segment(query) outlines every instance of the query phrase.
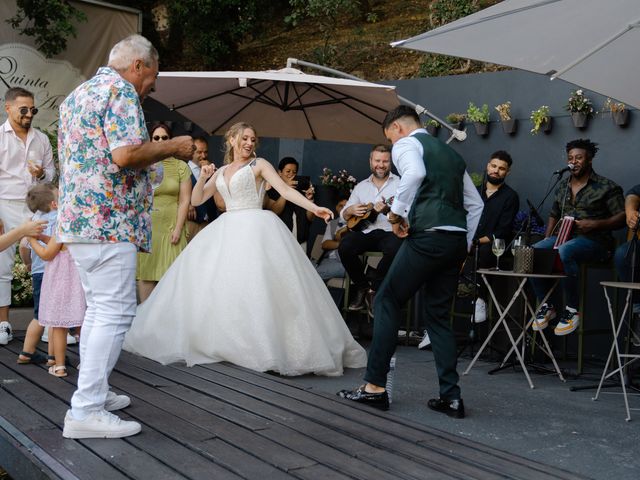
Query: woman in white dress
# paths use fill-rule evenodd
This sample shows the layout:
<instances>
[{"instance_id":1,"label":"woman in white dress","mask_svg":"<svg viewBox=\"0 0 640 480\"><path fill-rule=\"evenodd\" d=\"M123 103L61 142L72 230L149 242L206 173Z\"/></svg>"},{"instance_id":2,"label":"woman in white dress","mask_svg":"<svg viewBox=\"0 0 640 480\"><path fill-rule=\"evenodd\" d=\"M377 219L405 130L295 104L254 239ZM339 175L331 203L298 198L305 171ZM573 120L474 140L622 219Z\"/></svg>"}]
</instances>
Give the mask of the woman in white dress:
<instances>
[{"instance_id":1,"label":"woman in white dress","mask_svg":"<svg viewBox=\"0 0 640 480\"><path fill-rule=\"evenodd\" d=\"M184 362L189 365L226 361L258 371L276 371L283 375L298 375L309 373L324 375L341 375L344 367L359 368L366 365L366 353L351 335L324 284L288 229L272 211L262 209L266 181L284 197L327 221L332 217L331 210L318 206L284 183L269 162L254 155L257 142L255 128L240 122L232 126L225 136L225 165L214 174L212 165L204 167L192 193L192 204L199 205L218 191L226 203L226 212L197 235L171 266L147 300L138 307L137 315L125 340L124 349L163 363Z\"/></svg>"}]
</instances>

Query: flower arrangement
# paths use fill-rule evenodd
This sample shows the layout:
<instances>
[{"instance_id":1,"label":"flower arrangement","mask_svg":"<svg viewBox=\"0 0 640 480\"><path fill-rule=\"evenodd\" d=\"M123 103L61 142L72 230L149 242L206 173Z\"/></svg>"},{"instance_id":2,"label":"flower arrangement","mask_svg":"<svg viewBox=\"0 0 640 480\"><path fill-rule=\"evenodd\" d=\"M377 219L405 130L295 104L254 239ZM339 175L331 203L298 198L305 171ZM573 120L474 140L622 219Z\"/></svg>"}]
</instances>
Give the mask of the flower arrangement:
<instances>
[{"instance_id":1,"label":"flower arrangement","mask_svg":"<svg viewBox=\"0 0 640 480\"><path fill-rule=\"evenodd\" d=\"M538 134L540 130L544 123L549 121L550 117L550 108L544 105L533 111L531 113L530 119L533 125L533 127L530 132L534 135Z\"/></svg>"},{"instance_id":2,"label":"flower arrangement","mask_svg":"<svg viewBox=\"0 0 640 480\"><path fill-rule=\"evenodd\" d=\"M511 114L511 102L507 101L496 106L495 109L498 111L501 121L508 121L512 119Z\"/></svg>"},{"instance_id":3,"label":"flower arrangement","mask_svg":"<svg viewBox=\"0 0 640 480\"><path fill-rule=\"evenodd\" d=\"M13 278L11 288L11 297L12 305L16 307L31 306L33 301L33 288L31 274L30 270L22 261L19 254L16 253L15 261L13 269Z\"/></svg>"},{"instance_id":4,"label":"flower arrangement","mask_svg":"<svg viewBox=\"0 0 640 480\"><path fill-rule=\"evenodd\" d=\"M466 118L471 122L485 123L485 124L489 122L490 118L489 108L487 104L483 104L482 107L478 107L471 101L468 106Z\"/></svg>"},{"instance_id":5,"label":"flower arrangement","mask_svg":"<svg viewBox=\"0 0 640 480\"><path fill-rule=\"evenodd\" d=\"M627 106L623 103L619 102L614 102L611 98L607 98L603 106L603 108L602 113L609 112L612 114L625 111L626 107Z\"/></svg>"},{"instance_id":6,"label":"flower arrangement","mask_svg":"<svg viewBox=\"0 0 640 480\"><path fill-rule=\"evenodd\" d=\"M436 128L440 128L441 125L440 124L437 120L434 119L430 119L426 121L424 125L426 127L430 126Z\"/></svg>"},{"instance_id":7,"label":"flower arrangement","mask_svg":"<svg viewBox=\"0 0 640 480\"><path fill-rule=\"evenodd\" d=\"M513 227L515 231L523 231L526 227L526 223L529 218L528 212L519 210L514 218ZM537 235L544 235L546 230L545 224L540 225L536 219L536 217L532 215L530 218L531 226L531 233Z\"/></svg>"},{"instance_id":8,"label":"flower arrangement","mask_svg":"<svg viewBox=\"0 0 640 480\"><path fill-rule=\"evenodd\" d=\"M582 89L577 89L579 90L571 91L569 98L568 103L565 107L566 110L571 113L581 113L585 114L589 116L593 115L594 109L591 101L584 93Z\"/></svg>"},{"instance_id":9,"label":"flower arrangement","mask_svg":"<svg viewBox=\"0 0 640 480\"><path fill-rule=\"evenodd\" d=\"M324 167L322 173L319 177L322 185L337 188L338 190L351 191L357 182L357 179L348 173L347 170L343 169L334 174L331 169Z\"/></svg>"}]
</instances>

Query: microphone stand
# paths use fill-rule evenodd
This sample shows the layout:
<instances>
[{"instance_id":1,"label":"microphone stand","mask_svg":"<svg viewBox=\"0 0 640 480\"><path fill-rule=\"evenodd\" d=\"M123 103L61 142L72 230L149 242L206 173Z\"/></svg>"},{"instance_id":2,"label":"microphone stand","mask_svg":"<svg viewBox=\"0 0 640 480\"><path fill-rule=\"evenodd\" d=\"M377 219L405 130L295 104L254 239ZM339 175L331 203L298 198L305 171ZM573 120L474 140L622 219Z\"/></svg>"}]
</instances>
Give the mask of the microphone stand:
<instances>
[{"instance_id":1,"label":"microphone stand","mask_svg":"<svg viewBox=\"0 0 640 480\"><path fill-rule=\"evenodd\" d=\"M557 175L557 180L549 187L544 196L537 206L534 208L529 208L529 212L525 223L524 221L516 233L511 241L505 249L505 250L509 250L512 245L514 240L525 231L525 234L528 235L525 239L528 246L530 239L531 222L534 210L539 212L543 205L546 200L563 178L564 171L560 171L562 172L552 175Z\"/></svg>"}]
</instances>

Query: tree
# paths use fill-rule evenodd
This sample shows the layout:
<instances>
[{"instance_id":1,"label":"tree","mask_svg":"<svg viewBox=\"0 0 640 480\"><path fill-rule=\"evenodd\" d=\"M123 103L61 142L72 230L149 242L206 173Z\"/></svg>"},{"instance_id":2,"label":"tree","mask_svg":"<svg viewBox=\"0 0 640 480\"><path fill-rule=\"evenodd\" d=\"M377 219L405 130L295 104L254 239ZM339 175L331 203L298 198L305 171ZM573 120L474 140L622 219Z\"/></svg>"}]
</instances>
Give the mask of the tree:
<instances>
[{"instance_id":1,"label":"tree","mask_svg":"<svg viewBox=\"0 0 640 480\"><path fill-rule=\"evenodd\" d=\"M87 21L85 14L74 7L64 0L16 0L17 11L15 16L6 20L13 28L18 30L21 34L34 37L38 49L48 58L55 56L65 50L69 35L76 37L76 29L73 22Z\"/></svg>"}]
</instances>

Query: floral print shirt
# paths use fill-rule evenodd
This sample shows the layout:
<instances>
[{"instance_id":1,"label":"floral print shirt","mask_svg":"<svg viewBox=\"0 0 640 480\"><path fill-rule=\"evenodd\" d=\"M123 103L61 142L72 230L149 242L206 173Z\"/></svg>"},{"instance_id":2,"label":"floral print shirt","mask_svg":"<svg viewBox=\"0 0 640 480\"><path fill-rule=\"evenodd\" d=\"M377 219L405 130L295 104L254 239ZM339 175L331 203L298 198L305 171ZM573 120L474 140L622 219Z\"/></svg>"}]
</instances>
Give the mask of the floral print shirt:
<instances>
[{"instance_id":1,"label":"floral print shirt","mask_svg":"<svg viewBox=\"0 0 640 480\"><path fill-rule=\"evenodd\" d=\"M134 244L142 251L150 251L152 189L147 169L119 168L113 161L112 152L119 147L141 144L149 139L139 98L132 84L125 80L113 68L101 67L94 77L77 87L65 100L61 106L58 133L58 146L60 165L60 192L58 222L58 235L61 242L70 243L104 243L129 242Z\"/></svg>"}]
</instances>

